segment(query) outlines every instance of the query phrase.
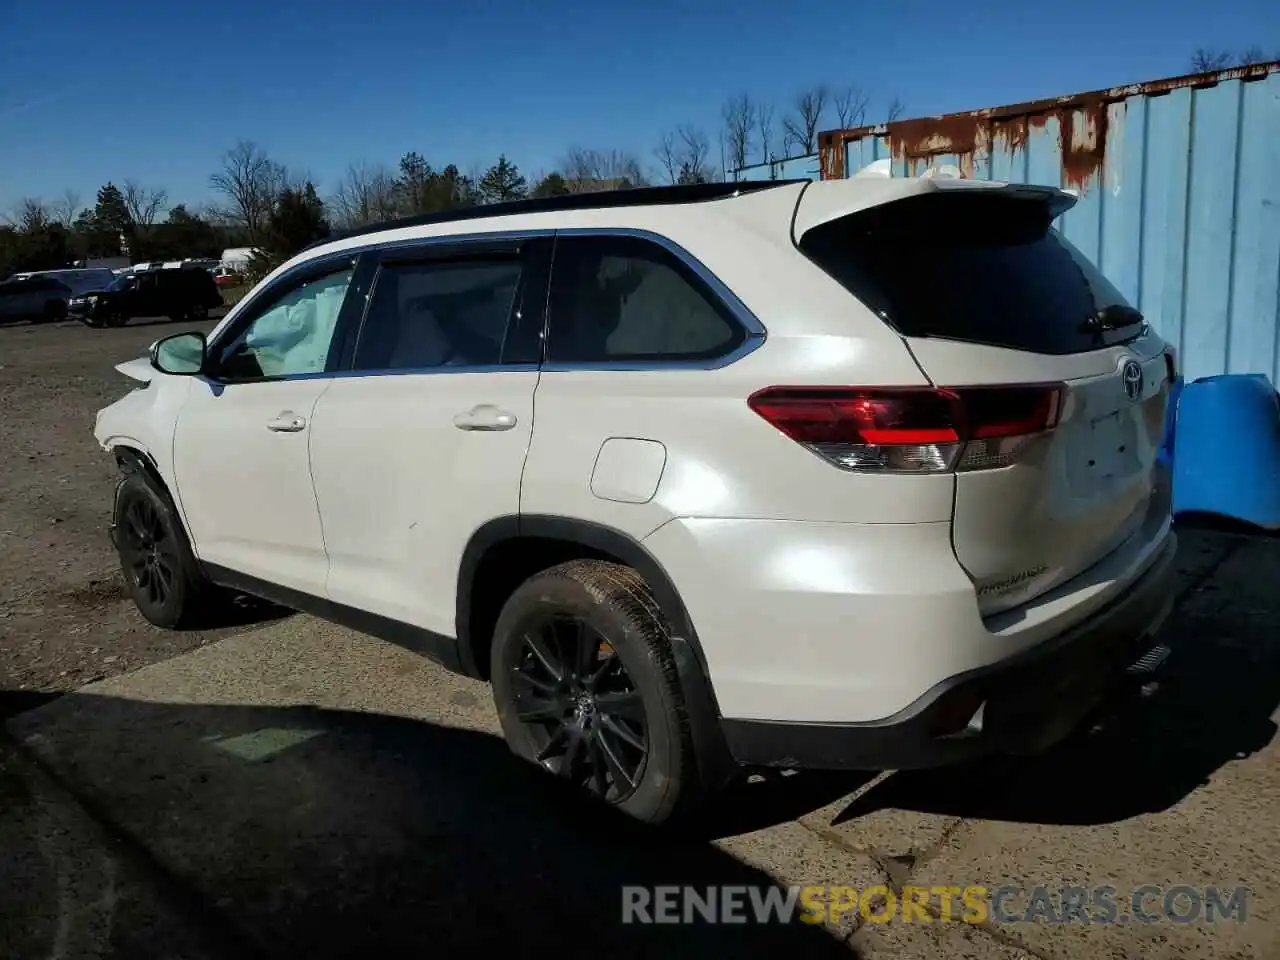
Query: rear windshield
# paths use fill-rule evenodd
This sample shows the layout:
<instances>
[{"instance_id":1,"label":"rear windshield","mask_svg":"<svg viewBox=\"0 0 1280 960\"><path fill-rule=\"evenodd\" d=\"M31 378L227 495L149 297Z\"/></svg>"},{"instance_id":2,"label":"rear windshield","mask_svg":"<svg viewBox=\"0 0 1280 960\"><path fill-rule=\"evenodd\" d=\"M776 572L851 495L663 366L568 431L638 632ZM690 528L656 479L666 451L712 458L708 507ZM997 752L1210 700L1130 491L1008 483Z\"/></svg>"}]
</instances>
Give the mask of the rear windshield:
<instances>
[{"instance_id":1,"label":"rear windshield","mask_svg":"<svg viewBox=\"0 0 1280 960\"><path fill-rule=\"evenodd\" d=\"M935 193L892 202L824 224L803 234L800 249L904 336L943 338L1049 354L1085 353L1102 346L1085 323L1102 307L1126 303L1121 295L1077 249L1052 229L1048 207L1035 200L966 193ZM1137 328L1109 333L1108 342L1133 337Z\"/></svg>"}]
</instances>

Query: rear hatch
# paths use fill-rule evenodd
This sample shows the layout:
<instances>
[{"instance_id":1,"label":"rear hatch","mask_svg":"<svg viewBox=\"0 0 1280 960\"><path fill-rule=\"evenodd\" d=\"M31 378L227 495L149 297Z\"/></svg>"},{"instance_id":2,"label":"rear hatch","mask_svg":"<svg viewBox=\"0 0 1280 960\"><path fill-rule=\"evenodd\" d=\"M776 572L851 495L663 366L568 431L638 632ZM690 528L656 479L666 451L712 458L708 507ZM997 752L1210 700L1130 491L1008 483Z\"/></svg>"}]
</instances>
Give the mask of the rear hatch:
<instances>
[{"instance_id":1,"label":"rear hatch","mask_svg":"<svg viewBox=\"0 0 1280 960\"><path fill-rule=\"evenodd\" d=\"M1084 572L1113 552L1159 536L1168 513L1168 496L1155 471L1172 368L1163 343L1092 264L1050 226L1073 199L1058 191L1041 188L923 184L918 192L823 221L809 212L809 227L798 239L799 247L900 334L926 376L950 402L960 444L951 468L957 473L952 535L956 555L975 583L982 612L989 615L1016 607Z\"/></svg>"}]
</instances>

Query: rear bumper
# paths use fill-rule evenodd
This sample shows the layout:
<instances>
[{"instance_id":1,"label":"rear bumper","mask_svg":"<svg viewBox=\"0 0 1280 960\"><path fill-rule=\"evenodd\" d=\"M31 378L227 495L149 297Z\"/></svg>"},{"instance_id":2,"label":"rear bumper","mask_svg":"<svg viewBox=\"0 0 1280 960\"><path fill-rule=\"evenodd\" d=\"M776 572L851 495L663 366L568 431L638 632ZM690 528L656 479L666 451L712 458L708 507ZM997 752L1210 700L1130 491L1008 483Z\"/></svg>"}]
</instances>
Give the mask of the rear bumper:
<instances>
[{"instance_id":1,"label":"rear bumper","mask_svg":"<svg viewBox=\"0 0 1280 960\"><path fill-rule=\"evenodd\" d=\"M731 754L740 764L831 769L903 769L938 766L996 753L1032 753L1045 749L1071 732L1098 704L1125 668L1153 646L1150 635L1171 609L1176 538L1171 532L1148 567L1121 595L1067 631L998 662L945 678L900 711L882 720L836 724L724 718L721 725Z\"/></svg>"}]
</instances>

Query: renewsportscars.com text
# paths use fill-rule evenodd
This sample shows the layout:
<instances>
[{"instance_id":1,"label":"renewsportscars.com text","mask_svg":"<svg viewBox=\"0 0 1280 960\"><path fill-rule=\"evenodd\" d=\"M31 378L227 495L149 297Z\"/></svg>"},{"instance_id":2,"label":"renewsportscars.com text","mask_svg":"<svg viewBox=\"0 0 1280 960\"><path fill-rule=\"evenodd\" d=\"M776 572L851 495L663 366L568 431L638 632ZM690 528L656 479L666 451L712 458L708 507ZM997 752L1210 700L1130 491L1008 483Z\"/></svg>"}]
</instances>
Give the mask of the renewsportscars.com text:
<instances>
[{"instance_id":1,"label":"renewsportscars.com text","mask_svg":"<svg viewBox=\"0 0 1280 960\"><path fill-rule=\"evenodd\" d=\"M904 886L899 893L881 884L862 888L839 885L810 885L789 887L761 886L684 887L680 886L623 886L621 908L623 924L693 924L837 923L851 913L868 922L1008 924L1041 922L1087 924L1246 922L1249 892L1246 888L1144 885L1123 890L1113 886L1080 887L962 886Z\"/></svg>"}]
</instances>

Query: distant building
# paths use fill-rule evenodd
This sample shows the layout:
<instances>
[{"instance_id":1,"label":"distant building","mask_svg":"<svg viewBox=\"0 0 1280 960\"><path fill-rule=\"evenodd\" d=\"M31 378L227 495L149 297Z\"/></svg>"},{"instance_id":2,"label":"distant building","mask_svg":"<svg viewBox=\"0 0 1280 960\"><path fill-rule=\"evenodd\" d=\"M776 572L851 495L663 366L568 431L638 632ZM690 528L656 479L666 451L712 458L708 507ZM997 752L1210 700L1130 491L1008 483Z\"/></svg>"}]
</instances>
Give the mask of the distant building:
<instances>
[{"instance_id":1,"label":"distant building","mask_svg":"<svg viewBox=\"0 0 1280 960\"><path fill-rule=\"evenodd\" d=\"M223 250L220 258L222 266L240 273L247 268L250 261L257 252L255 248L244 247L242 248L228 248Z\"/></svg>"}]
</instances>

